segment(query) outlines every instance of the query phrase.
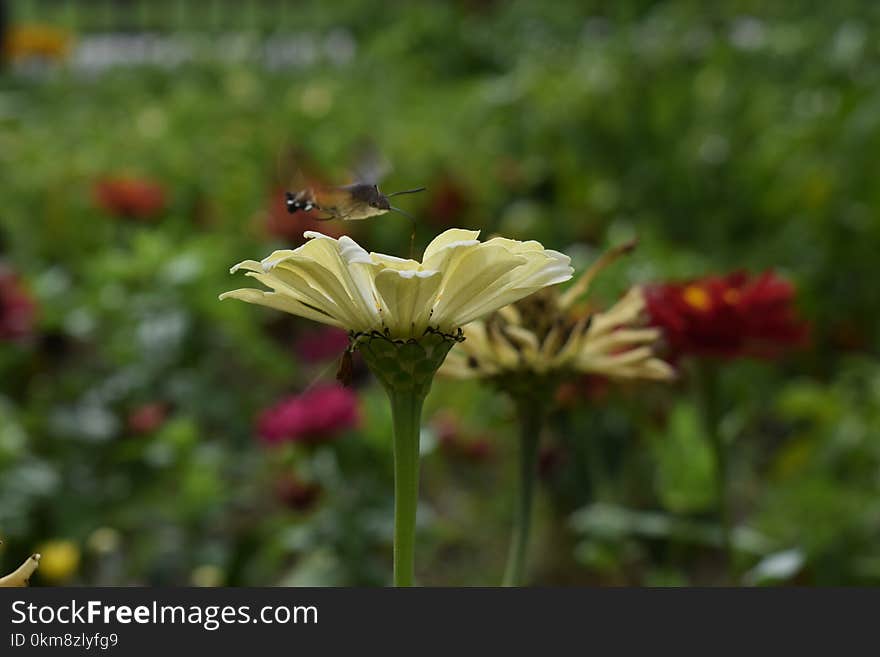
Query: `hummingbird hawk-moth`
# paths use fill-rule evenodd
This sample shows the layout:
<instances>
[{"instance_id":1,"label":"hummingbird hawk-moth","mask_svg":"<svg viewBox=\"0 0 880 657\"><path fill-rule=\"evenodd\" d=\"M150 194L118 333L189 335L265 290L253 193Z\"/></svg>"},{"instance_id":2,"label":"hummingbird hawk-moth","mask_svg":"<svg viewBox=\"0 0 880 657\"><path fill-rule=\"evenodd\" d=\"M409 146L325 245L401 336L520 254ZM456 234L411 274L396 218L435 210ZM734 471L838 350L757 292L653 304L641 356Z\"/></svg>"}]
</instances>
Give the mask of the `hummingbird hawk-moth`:
<instances>
[{"instance_id":1,"label":"hummingbird hawk-moth","mask_svg":"<svg viewBox=\"0 0 880 657\"><path fill-rule=\"evenodd\" d=\"M316 209L321 216L314 217L320 220L330 220L334 219L348 221L362 220L392 211L413 219L410 215L399 208L391 205L390 197L424 191L424 187L396 192L386 195L381 192L376 184L358 182L348 185L327 188L311 187L295 192L285 192L286 206L289 213L294 214L299 211L309 212Z\"/></svg>"}]
</instances>

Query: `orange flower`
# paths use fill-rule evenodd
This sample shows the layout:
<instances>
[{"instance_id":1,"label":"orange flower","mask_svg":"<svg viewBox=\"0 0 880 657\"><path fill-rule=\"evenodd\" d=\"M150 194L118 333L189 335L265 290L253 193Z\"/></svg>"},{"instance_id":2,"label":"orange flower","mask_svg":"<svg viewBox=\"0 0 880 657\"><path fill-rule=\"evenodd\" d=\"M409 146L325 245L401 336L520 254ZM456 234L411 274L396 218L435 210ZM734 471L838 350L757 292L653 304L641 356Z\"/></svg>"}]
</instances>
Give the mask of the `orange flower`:
<instances>
[{"instance_id":1,"label":"orange flower","mask_svg":"<svg viewBox=\"0 0 880 657\"><path fill-rule=\"evenodd\" d=\"M129 177L118 176L105 178L95 183L93 193L96 205L110 214L118 217L142 220L153 218L165 209L167 200L164 188L159 184L151 180Z\"/></svg>"}]
</instances>

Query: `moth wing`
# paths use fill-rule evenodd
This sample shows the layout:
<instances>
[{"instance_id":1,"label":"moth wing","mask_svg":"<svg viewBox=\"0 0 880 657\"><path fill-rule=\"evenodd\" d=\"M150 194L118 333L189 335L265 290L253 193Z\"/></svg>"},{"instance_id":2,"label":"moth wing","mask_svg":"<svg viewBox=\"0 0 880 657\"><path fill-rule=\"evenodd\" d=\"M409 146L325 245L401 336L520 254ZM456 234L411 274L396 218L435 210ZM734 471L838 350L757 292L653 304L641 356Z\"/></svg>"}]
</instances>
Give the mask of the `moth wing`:
<instances>
[{"instance_id":1,"label":"moth wing","mask_svg":"<svg viewBox=\"0 0 880 657\"><path fill-rule=\"evenodd\" d=\"M320 168L306 150L299 146L285 143L278 149L275 166L276 167L275 178L278 186L294 193L308 188L316 184L321 179Z\"/></svg>"},{"instance_id":2,"label":"moth wing","mask_svg":"<svg viewBox=\"0 0 880 657\"><path fill-rule=\"evenodd\" d=\"M364 140L354 150L352 161L352 174L349 181L353 183L359 182L377 186L389 175L393 168L389 159L383 155L375 143L369 140Z\"/></svg>"}]
</instances>

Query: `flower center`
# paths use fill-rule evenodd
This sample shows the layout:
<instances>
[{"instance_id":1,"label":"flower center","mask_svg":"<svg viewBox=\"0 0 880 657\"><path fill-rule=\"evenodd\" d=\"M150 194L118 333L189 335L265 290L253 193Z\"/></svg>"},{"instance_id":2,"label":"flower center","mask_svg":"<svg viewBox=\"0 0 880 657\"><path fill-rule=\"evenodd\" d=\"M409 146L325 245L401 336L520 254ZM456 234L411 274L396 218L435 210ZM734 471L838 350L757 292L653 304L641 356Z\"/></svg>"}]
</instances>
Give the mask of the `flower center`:
<instances>
[{"instance_id":1,"label":"flower center","mask_svg":"<svg viewBox=\"0 0 880 657\"><path fill-rule=\"evenodd\" d=\"M739 302L742 297L741 291L734 289L729 289L724 292L723 297L724 301L729 305L735 305Z\"/></svg>"},{"instance_id":2,"label":"flower center","mask_svg":"<svg viewBox=\"0 0 880 657\"><path fill-rule=\"evenodd\" d=\"M704 288L698 285L689 285L683 292L682 296L685 302L694 309L701 311L707 311L711 306L711 298Z\"/></svg>"}]
</instances>

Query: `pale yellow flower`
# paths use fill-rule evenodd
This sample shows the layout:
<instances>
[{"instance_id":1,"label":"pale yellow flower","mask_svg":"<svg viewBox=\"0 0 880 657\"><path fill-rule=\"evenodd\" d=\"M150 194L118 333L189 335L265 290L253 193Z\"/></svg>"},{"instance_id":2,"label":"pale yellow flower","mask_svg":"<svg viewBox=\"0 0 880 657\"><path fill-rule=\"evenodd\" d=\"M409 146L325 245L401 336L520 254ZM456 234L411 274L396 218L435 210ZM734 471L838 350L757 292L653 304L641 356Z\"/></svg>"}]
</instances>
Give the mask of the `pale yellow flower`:
<instances>
[{"instance_id":1,"label":"pale yellow flower","mask_svg":"<svg viewBox=\"0 0 880 657\"><path fill-rule=\"evenodd\" d=\"M28 586L30 577L36 570L42 556L38 553L32 555L20 566L14 571L8 575L0 577L0 588L11 587L23 587Z\"/></svg>"},{"instance_id":2,"label":"pale yellow flower","mask_svg":"<svg viewBox=\"0 0 880 657\"><path fill-rule=\"evenodd\" d=\"M260 262L249 260L232 267L232 273L241 269L271 290L240 289L224 293L220 298L233 298L270 307L360 334L379 332L393 339L420 338L428 329L451 334L464 325L547 286L569 280L572 273L569 258L534 241L523 242L497 237L484 242L478 241L479 231L449 229L433 240L426 248L422 262L376 253L369 253L347 236L335 239L316 232L305 232L309 241L298 249L277 251Z\"/></svg>"},{"instance_id":3,"label":"pale yellow flower","mask_svg":"<svg viewBox=\"0 0 880 657\"><path fill-rule=\"evenodd\" d=\"M622 379L668 380L674 377L674 368L655 356L652 345L661 337L659 329L644 327L645 300L641 289L635 286L608 310L599 313L578 305L598 271L633 246L626 245L605 255L573 285L561 294L555 289L544 290L515 304L504 307L484 320L472 322L463 328L465 340L453 348L441 370L443 374L458 378L497 378L502 385L535 376L587 373Z\"/></svg>"},{"instance_id":4,"label":"pale yellow flower","mask_svg":"<svg viewBox=\"0 0 880 657\"><path fill-rule=\"evenodd\" d=\"M433 240L426 248L421 262L366 251L348 237L334 239L312 231L304 234L310 241L295 250L277 251L262 261L244 261L231 270L243 269L270 290L240 289L225 293L220 298L233 298L266 306L348 330L351 342L347 356L356 348L388 394L392 413L395 484L394 555L394 582L397 587L413 585L421 410L436 372L454 344L462 339L460 327L548 286L571 279L570 258L533 241L523 242L496 237L480 243L479 232L451 228ZM345 379L346 361L344 357L338 378Z\"/></svg>"}]
</instances>

